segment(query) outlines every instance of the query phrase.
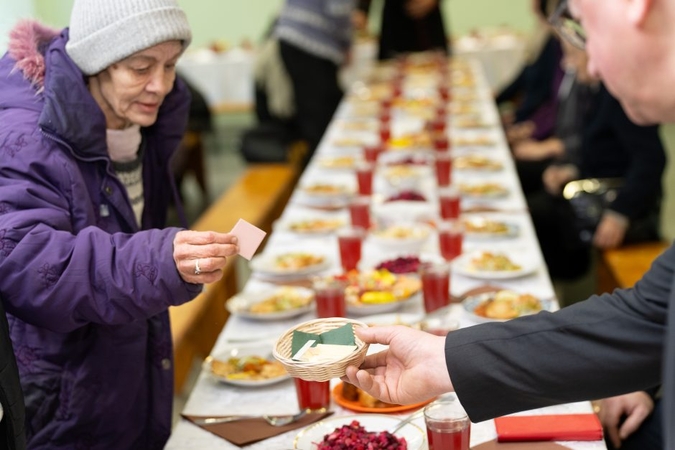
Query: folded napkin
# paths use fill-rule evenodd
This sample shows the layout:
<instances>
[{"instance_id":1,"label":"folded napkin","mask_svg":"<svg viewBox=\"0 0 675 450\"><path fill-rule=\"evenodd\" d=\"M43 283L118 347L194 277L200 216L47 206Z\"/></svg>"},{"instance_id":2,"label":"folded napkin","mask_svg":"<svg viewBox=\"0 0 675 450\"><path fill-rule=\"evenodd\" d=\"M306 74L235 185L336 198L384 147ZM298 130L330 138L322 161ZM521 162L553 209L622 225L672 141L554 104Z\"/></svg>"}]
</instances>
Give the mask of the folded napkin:
<instances>
[{"instance_id":1,"label":"folded napkin","mask_svg":"<svg viewBox=\"0 0 675 450\"><path fill-rule=\"evenodd\" d=\"M471 450L565 450L569 448L552 442L498 442L497 439L471 447Z\"/></svg>"},{"instance_id":2,"label":"folded napkin","mask_svg":"<svg viewBox=\"0 0 675 450\"><path fill-rule=\"evenodd\" d=\"M269 424L262 418L243 419L236 421L217 424L200 425L194 424L201 428L229 441L234 444L241 447L247 445L293 430L301 428L320 420L333 414L333 412L327 412L325 413L318 413L308 414L297 421L286 426L276 427ZM202 416L186 415L182 414L181 416L193 423L198 419L202 419L206 417L219 417L217 416Z\"/></svg>"},{"instance_id":3,"label":"folded napkin","mask_svg":"<svg viewBox=\"0 0 675 450\"><path fill-rule=\"evenodd\" d=\"M596 414L560 414L556 415L512 416L496 418L495 423L499 442L518 441L583 441L600 440L603 436L602 426Z\"/></svg>"}]
</instances>

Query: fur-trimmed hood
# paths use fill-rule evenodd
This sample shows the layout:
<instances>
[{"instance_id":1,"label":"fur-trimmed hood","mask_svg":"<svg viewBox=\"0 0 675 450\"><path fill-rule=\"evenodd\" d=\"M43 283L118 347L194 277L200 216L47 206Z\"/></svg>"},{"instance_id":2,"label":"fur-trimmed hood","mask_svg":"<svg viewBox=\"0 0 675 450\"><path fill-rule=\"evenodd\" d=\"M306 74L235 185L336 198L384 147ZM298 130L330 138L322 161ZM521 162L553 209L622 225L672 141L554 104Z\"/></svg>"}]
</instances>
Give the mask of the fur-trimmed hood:
<instances>
[{"instance_id":1,"label":"fur-trimmed hood","mask_svg":"<svg viewBox=\"0 0 675 450\"><path fill-rule=\"evenodd\" d=\"M22 20L11 30L9 36L8 53L16 62L15 69L21 71L26 79L28 80L39 89L43 88L45 73L45 64L44 51L50 41L59 35L60 31L42 24L33 20Z\"/></svg>"}]
</instances>

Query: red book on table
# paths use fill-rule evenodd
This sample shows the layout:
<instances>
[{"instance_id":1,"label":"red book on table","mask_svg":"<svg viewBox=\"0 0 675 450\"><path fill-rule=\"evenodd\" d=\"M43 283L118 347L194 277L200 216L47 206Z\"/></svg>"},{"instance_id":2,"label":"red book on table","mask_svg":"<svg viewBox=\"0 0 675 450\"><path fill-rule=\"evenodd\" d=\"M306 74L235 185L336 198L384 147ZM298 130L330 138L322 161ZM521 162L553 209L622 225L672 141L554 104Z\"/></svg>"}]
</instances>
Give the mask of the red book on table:
<instances>
[{"instance_id":1,"label":"red book on table","mask_svg":"<svg viewBox=\"0 0 675 450\"><path fill-rule=\"evenodd\" d=\"M602 425L595 414L561 414L555 415L513 416L495 418L495 423L499 442L520 441L583 441L600 440L603 436Z\"/></svg>"}]
</instances>

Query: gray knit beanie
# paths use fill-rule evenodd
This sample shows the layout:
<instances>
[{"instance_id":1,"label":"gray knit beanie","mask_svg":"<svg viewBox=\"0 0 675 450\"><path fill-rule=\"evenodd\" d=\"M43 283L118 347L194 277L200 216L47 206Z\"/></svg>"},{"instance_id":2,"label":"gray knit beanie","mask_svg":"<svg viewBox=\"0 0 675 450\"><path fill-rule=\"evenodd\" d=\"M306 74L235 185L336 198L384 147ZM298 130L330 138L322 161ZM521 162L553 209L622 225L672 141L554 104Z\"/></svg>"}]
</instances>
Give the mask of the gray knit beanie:
<instances>
[{"instance_id":1,"label":"gray knit beanie","mask_svg":"<svg viewBox=\"0 0 675 450\"><path fill-rule=\"evenodd\" d=\"M66 45L66 52L85 75L94 75L107 67L137 52L166 41L181 40L185 50L192 38L186 15L175 0L75 0L72 10L69 28L69 41Z\"/></svg>"}]
</instances>

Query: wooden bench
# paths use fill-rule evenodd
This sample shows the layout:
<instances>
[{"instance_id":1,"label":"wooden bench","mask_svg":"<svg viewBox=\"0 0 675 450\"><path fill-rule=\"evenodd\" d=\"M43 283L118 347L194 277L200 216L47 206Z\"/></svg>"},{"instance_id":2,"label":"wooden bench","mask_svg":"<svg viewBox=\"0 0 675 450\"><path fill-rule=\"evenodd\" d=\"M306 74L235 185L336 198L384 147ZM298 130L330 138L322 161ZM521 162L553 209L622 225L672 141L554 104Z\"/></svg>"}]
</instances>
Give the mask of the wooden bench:
<instances>
[{"instance_id":1,"label":"wooden bench","mask_svg":"<svg viewBox=\"0 0 675 450\"><path fill-rule=\"evenodd\" d=\"M646 242L648 243L635 244L623 246L617 249L605 250L600 253L598 264L598 281L597 285L598 293L611 292L617 288L628 288L633 286L643 275L650 267L655 258L671 245L666 242Z\"/></svg>"},{"instance_id":2,"label":"wooden bench","mask_svg":"<svg viewBox=\"0 0 675 450\"><path fill-rule=\"evenodd\" d=\"M240 217L270 233L273 220L279 217L291 194L299 176L299 170L295 164L257 164L249 166L231 187L205 211L191 229L201 231L229 232ZM236 267L238 256L228 260L222 279L215 283L205 286L204 292L190 302L169 309L171 322L174 353L174 392L180 393L196 358L203 358L209 354L228 317L224 304L233 295L238 292Z\"/></svg>"}]
</instances>

